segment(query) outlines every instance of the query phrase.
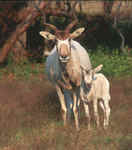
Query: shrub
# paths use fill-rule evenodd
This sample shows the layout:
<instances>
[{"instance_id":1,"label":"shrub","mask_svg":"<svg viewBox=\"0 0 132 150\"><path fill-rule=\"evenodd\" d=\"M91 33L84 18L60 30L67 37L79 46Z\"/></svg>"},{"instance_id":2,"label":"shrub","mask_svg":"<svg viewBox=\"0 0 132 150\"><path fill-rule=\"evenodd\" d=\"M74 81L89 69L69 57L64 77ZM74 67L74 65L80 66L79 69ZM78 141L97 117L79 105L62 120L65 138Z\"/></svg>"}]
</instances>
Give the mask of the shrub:
<instances>
[{"instance_id":1,"label":"shrub","mask_svg":"<svg viewBox=\"0 0 132 150\"><path fill-rule=\"evenodd\" d=\"M106 76L111 77L116 77L131 76L132 74L131 67L132 69L132 53L129 49L129 52L125 51L127 52L123 54L120 54L118 49L111 50L110 48L102 46L98 46L96 50L94 51L90 49L88 49L88 54L89 52L90 57L93 67L95 67L99 65L99 64L103 64L103 68L102 71ZM1 66L0 78L1 80L3 76L7 76L11 74L15 76L15 78L23 78L30 79L31 76L42 74L44 73L44 64L46 59L44 57L43 60L42 59L41 63L36 63L38 62L28 60L24 60L18 64L16 64L12 61L11 56L9 56L7 64L3 66ZM128 49L128 47L125 48Z\"/></svg>"},{"instance_id":2,"label":"shrub","mask_svg":"<svg viewBox=\"0 0 132 150\"><path fill-rule=\"evenodd\" d=\"M94 52L90 52L90 56L93 67L94 67L100 64L103 64L104 68L103 66L102 72L107 76L112 77L117 77L128 76L132 75L131 70L132 65L131 60L132 62L132 57L130 53L120 54L119 55L119 51L120 50L116 49L111 52L108 48L106 48L99 46L97 50Z\"/></svg>"}]
</instances>

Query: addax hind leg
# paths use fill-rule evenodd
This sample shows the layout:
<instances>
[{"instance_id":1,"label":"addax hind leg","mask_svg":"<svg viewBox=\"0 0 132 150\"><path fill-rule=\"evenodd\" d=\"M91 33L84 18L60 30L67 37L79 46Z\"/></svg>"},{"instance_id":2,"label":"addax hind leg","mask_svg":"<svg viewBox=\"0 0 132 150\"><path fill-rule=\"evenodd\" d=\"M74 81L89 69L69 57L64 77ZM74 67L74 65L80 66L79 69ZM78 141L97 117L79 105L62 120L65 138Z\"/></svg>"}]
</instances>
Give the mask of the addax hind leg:
<instances>
[{"instance_id":1,"label":"addax hind leg","mask_svg":"<svg viewBox=\"0 0 132 150\"><path fill-rule=\"evenodd\" d=\"M110 111L111 113L111 111L109 103L109 99L105 99L104 102L104 106L105 110L104 115L104 129L107 129L109 125Z\"/></svg>"},{"instance_id":2,"label":"addax hind leg","mask_svg":"<svg viewBox=\"0 0 132 150\"><path fill-rule=\"evenodd\" d=\"M89 104L85 102L83 102L84 108L85 109L85 113L87 120L88 130L91 130L90 121L91 119L89 109Z\"/></svg>"},{"instance_id":3,"label":"addax hind leg","mask_svg":"<svg viewBox=\"0 0 132 150\"><path fill-rule=\"evenodd\" d=\"M94 114L96 122L97 127L101 126L100 125L99 119L98 108L98 101L95 97L93 101Z\"/></svg>"},{"instance_id":4,"label":"addax hind leg","mask_svg":"<svg viewBox=\"0 0 132 150\"><path fill-rule=\"evenodd\" d=\"M101 101L100 99L99 104L103 111L104 115L103 125L105 128L106 122L106 110L104 105L104 101L102 99Z\"/></svg>"},{"instance_id":5,"label":"addax hind leg","mask_svg":"<svg viewBox=\"0 0 132 150\"><path fill-rule=\"evenodd\" d=\"M74 115L73 112L73 100L72 96L70 92L64 89L63 89L65 101L66 106L67 110L67 118L68 122L70 122Z\"/></svg>"}]
</instances>

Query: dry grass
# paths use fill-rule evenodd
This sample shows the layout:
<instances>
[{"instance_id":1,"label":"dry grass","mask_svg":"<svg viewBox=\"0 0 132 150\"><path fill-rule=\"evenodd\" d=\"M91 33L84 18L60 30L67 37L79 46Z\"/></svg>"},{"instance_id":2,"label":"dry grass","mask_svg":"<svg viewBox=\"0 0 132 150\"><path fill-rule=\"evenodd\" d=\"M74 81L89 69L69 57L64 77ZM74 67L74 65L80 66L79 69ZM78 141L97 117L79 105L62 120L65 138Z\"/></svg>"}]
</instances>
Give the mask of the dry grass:
<instances>
[{"instance_id":1,"label":"dry grass","mask_svg":"<svg viewBox=\"0 0 132 150\"><path fill-rule=\"evenodd\" d=\"M44 79L41 82L32 80L30 81L0 81L0 145L0 150L46 150L74 150L72 149L81 150L132 150L132 121L131 117L132 111L131 107L132 103L131 98L132 100L132 83L131 85L132 79L123 79L119 80L115 79L111 79L111 91L112 97L111 104L112 110L110 127L106 132L101 128L97 129L92 121L92 131L87 131L84 114L82 110L80 121L81 126L81 130L78 134L75 129L74 122L71 122L67 128L63 128L63 123L60 114L60 106L54 88L50 85L48 81Z\"/></svg>"}]
</instances>

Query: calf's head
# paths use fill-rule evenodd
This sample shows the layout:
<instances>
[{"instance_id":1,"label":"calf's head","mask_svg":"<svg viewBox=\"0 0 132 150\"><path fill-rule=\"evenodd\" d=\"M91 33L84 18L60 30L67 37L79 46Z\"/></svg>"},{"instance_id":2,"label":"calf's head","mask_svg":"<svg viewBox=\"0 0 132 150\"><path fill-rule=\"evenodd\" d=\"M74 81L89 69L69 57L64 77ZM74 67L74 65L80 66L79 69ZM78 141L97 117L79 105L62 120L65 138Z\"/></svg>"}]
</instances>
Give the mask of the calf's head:
<instances>
[{"instance_id":1,"label":"calf's head","mask_svg":"<svg viewBox=\"0 0 132 150\"><path fill-rule=\"evenodd\" d=\"M48 40L52 40L55 41L58 54L60 62L65 63L66 63L70 60L71 56L71 39L73 39L79 36L84 30L84 28L80 28L76 30L72 33L70 33L70 29L77 23L77 21L73 21L72 23L68 25L66 29L64 31L58 30L54 25L48 24L44 24L46 25L53 29L55 32L55 34L54 35L46 31L41 31L40 34L42 36L46 39Z\"/></svg>"},{"instance_id":2,"label":"calf's head","mask_svg":"<svg viewBox=\"0 0 132 150\"><path fill-rule=\"evenodd\" d=\"M91 87L92 82L94 79L94 74L98 72L102 69L103 65L101 63L100 65L93 69L89 69L89 70L83 66L81 66L82 71L83 79L85 83L88 88Z\"/></svg>"}]
</instances>

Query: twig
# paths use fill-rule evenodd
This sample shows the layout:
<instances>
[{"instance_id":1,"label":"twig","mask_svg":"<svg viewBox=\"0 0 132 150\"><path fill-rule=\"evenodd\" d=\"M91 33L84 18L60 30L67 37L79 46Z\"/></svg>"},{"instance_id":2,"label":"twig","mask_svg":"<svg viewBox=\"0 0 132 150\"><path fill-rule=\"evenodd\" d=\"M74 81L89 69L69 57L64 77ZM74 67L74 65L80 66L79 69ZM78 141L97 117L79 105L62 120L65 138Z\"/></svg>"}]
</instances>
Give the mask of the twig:
<instances>
[{"instance_id":1,"label":"twig","mask_svg":"<svg viewBox=\"0 0 132 150\"><path fill-rule=\"evenodd\" d=\"M120 48L123 53L124 51L125 41L125 37L124 36L120 30L117 26L118 21L117 18L119 18L121 5L122 5L122 4L121 0L117 8L116 15L114 17L114 21L113 28L116 30L120 37L122 41L121 44Z\"/></svg>"}]
</instances>

